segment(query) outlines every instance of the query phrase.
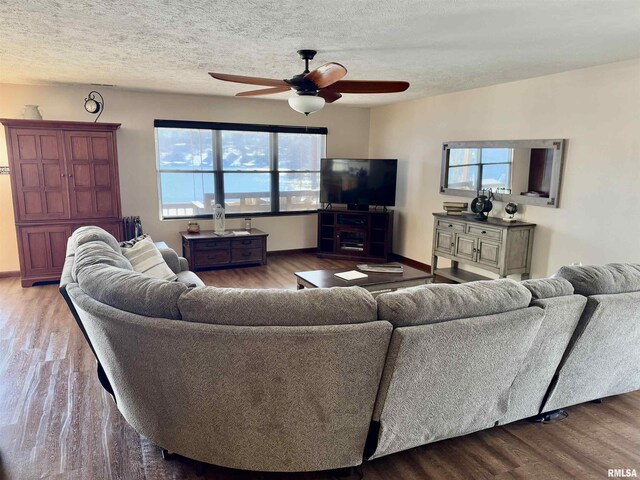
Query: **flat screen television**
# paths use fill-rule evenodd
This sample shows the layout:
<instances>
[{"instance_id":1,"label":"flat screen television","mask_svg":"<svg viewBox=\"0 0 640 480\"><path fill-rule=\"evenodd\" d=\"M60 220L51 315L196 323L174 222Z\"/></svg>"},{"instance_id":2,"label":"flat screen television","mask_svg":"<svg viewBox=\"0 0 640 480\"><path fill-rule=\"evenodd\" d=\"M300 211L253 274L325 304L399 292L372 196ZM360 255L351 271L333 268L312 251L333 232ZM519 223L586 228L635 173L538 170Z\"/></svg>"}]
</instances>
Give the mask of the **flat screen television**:
<instances>
[{"instance_id":1,"label":"flat screen television","mask_svg":"<svg viewBox=\"0 0 640 480\"><path fill-rule=\"evenodd\" d=\"M368 210L369 206L394 206L396 194L397 166L397 159L364 159L322 158L321 163L320 201L324 203L347 204L349 209L362 210Z\"/></svg>"}]
</instances>

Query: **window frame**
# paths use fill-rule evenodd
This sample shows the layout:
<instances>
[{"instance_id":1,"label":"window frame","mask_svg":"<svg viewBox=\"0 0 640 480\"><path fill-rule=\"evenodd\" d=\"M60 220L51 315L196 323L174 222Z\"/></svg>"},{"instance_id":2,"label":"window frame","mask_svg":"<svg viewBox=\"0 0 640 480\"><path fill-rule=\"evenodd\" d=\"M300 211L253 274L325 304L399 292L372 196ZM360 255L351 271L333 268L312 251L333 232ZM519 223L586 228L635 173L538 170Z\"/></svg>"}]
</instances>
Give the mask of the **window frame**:
<instances>
[{"instance_id":1,"label":"window frame","mask_svg":"<svg viewBox=\"0 0 640 480\"><path fill-rule=\"evenodd\" d=\"M449 151L446 152L446 179L450 178L450 173L452 169L473 167L476 167L476 174L474 180L475 189L471 190L464 190L465 191L479 192L486 189L482 187L483 176L484 170L484 166L503 165L507 165L510 188L507 190L511 190L512 178L513 148L506 147L462 147L465 148L478 150L478 155L477 162L473 163L451 165L449 159ZM506 162L483 162L483 149L506 149L510 150L510 161ZM448 181L446 188L449 188ZM462 190L464 189L454 189L457 190Z\"/></svg>"},{"instance_id":2,"label":"window frame","mask_svg":"<svg viewBox=\"0 0 640 480\"><path fill-rule=\"evenodd\" d=\"M278 133L285 133L323 135L323 152L321 158L326 157L328 131L327 127L308 127L218 122L185 121L175 120L156 120L154 122L154 130L156 146L156 171L158 187L159 216L161 221L192 219L211 219L214 214L205 214L166 216L163 214L162 173L179 173L212 174L214 182L214 195L216 203L224 205L224 173L257 173L270 175L270 211L264 212L228 213L224 216L231 218L286 216L316 214L318 209L286 211L280 211L280 173L320 173L320 167L316 170L279 170ZM193 130L212 130L212 145L213 159L211 169L201 170L160 169L158 128L188 129ZM269 133L270 166L268 170L225 170L223 165L222 146L222 131L235 131Z\"/></svg>"}]
</instances>

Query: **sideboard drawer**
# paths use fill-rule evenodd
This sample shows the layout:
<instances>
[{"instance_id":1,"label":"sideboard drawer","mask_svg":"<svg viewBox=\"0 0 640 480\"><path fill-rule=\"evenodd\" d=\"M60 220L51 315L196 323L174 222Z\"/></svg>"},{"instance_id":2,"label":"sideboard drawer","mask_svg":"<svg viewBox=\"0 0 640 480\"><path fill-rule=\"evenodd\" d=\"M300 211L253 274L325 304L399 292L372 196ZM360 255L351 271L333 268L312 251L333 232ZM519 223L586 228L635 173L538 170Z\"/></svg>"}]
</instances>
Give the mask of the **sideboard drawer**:
<instances>
[{"instance_id":1,"label":"sideboard drawer","mask_svg":"<svg viewBox=\"0 0 640 480\"><path fill-rule=\"evenodd\" d=\"M262 262L263 258L263 248L255 248L247 249L244 248L240 249L235 249L231 250L231 263L244 262Z\"/></svg>"},{"instance_id":2,"label":"sideboard drawer","mask_svg":"<svg viewBox=\"0 0 640 480\"><path fill-rule=\"evenodd\" d=\"M262 239L257 239L240 239L232 240L231 243L232 249L260 248L262 248L262 243L263 243Z\"/></svg>"},{"instance_id":3,"label":"sideboard drawer","mask_svg":"<svg viewBox=\"0 0 640 480\"><path fill-rule=\"evenodd\" d=\"M499 229L489 228L482 226L473 225L469 225L467 233L480 236L484 238L489 238L495 240L501 240L502 236L502 231Z\"/></svg>"},{"instance_id":4,"label":"sideboard drawer","mask_svg":"<svg viewBox=\"0 0 640 480\"><path fill-rule=\"evenodd\" d=\"M197 251L204 250L228 250L230 245L230 241L221 239L219 240L215 239L213 240L200 240L195 242L195 247Z\"/></svg>"},{"instance_id":5,"label":"sideboard drawer","mask_svg":"<svg viewBox=\"0 0 640 480\"><path fill-rule=\"evenodd\" d=\"M230 260L230 254L229 250L213 250L209 251L205 251L197 252L195 258L195 264L198 267L216 266L217 265L228 264Z\"/></svg>"},{"instance_id":6,"label":"sideboard drawer","mask_svg":"<svg viewBox=\"0 0 640 480\"><path fill-rule=\"evenodd\" d=\"M437 222L437 228L442 229L447 229L464 233L465 227L464 223L460 223L453 221L439 219Z\"/></svg>"}]
</instances>

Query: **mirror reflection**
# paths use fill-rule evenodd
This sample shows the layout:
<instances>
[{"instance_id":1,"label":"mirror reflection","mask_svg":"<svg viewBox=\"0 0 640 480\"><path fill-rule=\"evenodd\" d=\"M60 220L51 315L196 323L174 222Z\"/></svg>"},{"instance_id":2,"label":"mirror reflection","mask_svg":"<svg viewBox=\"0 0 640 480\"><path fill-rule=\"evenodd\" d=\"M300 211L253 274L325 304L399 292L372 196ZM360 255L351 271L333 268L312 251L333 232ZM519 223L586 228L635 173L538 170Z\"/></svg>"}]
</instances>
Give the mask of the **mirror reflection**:
<instances>
[{"instance_id":1,"label":"mirror reflection","mask_svg":"<svg viewBox=\"0 0 640 480\"><path fill-rule=\"evenodd\" d=\"M443 168L441 186L441 193L466 196L475 196L480 190L490 190L500 196L506 196L501 200L516 201L556 207L562 149L562 141L548 141L462 142L445 144L443 151ZM541 199L536 201L526 201L533 198Z\"/></svg>"}]
</instances>

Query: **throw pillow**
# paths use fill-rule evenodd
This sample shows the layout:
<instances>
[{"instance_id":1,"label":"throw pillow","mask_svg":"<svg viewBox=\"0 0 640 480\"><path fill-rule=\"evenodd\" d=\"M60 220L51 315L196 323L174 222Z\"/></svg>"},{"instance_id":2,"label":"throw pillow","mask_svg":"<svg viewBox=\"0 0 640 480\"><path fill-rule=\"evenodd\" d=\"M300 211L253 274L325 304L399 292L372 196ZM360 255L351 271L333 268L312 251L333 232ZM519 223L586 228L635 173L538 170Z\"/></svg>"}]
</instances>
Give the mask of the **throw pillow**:
<instances>
[{"instance_id":1,"label":"throw pillow","mask_svg":"<svg viewBox=\"0 0 640 480\"><path fill-rule=\"evenodd\" d=\"M130 262L134 270L145 275L170 281L176 280L177 276L170 268L164 260L160 252L149 237L138 241L131 248L122 248L122 253Z\"/></svg>"}]
</instances>

